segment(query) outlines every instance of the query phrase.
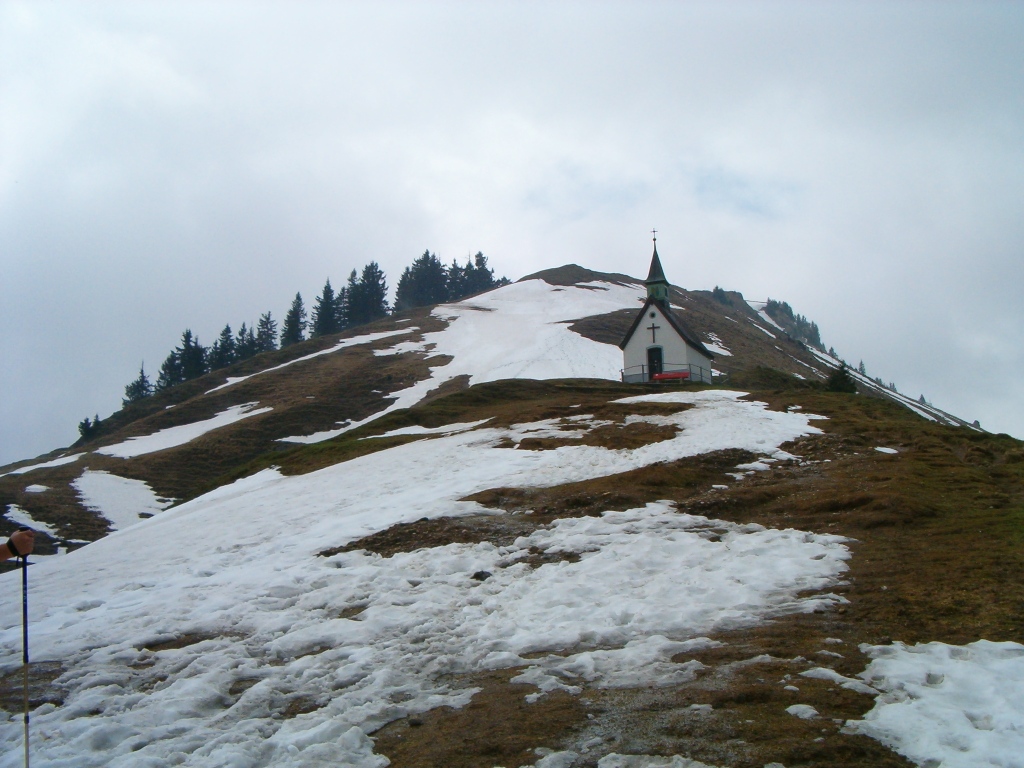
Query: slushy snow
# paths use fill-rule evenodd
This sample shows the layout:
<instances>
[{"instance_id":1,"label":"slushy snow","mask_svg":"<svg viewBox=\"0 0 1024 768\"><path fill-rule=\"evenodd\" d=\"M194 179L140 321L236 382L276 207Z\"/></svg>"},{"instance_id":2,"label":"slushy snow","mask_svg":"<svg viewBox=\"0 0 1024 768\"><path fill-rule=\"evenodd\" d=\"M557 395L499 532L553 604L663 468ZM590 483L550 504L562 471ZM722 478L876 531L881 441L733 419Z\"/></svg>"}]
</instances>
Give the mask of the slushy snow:
<instances>
[{"instance_id":1,"label":"slushy snow","mask_svg":"<svg viewBox=\"0 0 1024 768\"><path fill-rule=\"evenodd\" d=\"M784 458L779 444L817 431L805 414L774 412L731 391L675 392L623 400L688 403L694 406L673 416L679 431L672 439L626 451L574 444L539 452L502 447L511 435L529 433L529 424L432 436L304 475L285 477L271 468L33 568L33 659L62 661L67 699L61 708L45 705L33 712L34 754L41 764L124 767L169 765L383 766L365 734L398 717L467 703L474 692L443 681L450 675L507 667L536 680L541 695L550 680L604 686L635 685L694 674L694 664L674 664L670 658L715 630L747 625L781 613L820 609L843 599L826 591L841 578L849 553L840 537L735 524L676 513L666 502L596 517L559 520L508 546L453 544L382 557L360 550L319 558L316 553L405 521L477 512L481 507L458 499L493 486L559 485L732 446ZM20 663L20 603L15 574L6 574L7 588L0 590L0 663L9 670ZM20 764L21 722L0 723L1 767ZM532 568L522 561L532 548L579 557ZM299 697L311 712L282 720L279 713ZM184 634L191 638L182 648L144 650ZM493 575L481 583L471 576L482 569ZM564 425L577 432L586 418Z\"/></svg>"},{"instance_id":2,"label":"slushy snow","mask_svg":"<svg viewBox=\"0 0 1024 768\"><path fill-rule=\"evenodd\" d=\"M982 640L961 647L938 642L908 646L900 642L889 646L861 646L873 660L861 677L883 692L862 721L848 721L848 729L874 737L919 765L947 768L1020 768L1024 767L1024 645L1011 642L992 642Z\"/></svg>"}]
</instances>

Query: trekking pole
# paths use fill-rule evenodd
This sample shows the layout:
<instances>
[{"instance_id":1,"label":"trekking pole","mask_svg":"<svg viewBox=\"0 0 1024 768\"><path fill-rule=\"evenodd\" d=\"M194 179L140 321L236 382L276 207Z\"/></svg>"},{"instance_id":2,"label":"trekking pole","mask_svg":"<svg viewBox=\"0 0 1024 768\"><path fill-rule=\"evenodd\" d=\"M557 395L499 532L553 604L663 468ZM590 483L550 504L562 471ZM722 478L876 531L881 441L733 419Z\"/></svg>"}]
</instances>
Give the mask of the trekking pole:
<instances>
[{"instance_id":1,"label":"trekking pole","mask_svg":"<svg viewBox=\"0 0 1024 768\"><path fill-rule=\"evenodd\" d=\"M23 623L23 678L24 758L25 768L29 768L30 762L29 724L30 717L29 712L29 648L28 625L28 604L27 555L21 555L23 609L22 613Z\"/></svg>"},{"instance_id":2,"label":"trekking pole","mask_svg":"<svg viewBox=\"0 0 1024 768\"><path fill-rule=\"evenodd\" d=\"M18 555L22 562L22 659L24 675L22 689L25 706L25 768L29 768L29 555Z\"/></svg>"}]
</instances>

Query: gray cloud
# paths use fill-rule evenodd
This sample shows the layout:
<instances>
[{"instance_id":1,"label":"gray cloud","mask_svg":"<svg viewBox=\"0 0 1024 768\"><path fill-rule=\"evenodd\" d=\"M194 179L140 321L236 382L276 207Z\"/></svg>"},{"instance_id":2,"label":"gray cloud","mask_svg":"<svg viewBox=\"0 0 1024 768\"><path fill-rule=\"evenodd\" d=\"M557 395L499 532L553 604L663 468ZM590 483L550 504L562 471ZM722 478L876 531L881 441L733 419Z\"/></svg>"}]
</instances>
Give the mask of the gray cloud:
<instances>
[{"instance_id":1,"label":"gray cloud","mask_svg":"<svg viewBox=\"0 0 1024 768\"><path fill-rule=\"evenodd\" d=\"M657 225L669 277L688 288L730 287L754 298L780 297L819 323L827 343L882 378L992 429L1024 436L1021 284L1024 228L1019 219L1024 153L1024 66L1018 53L1024 14L1019 4L388 3L0 4L0 316L1 462L69 443L82 416L113 411L142 358L153 372L187 325L208 343L225 323L250 322L268 308L281 317L296 289L311 301L328 275L337 285L351 269L376 258L392 278L426 247L448 260L480 249L510 278L573 260L596 269L642 273L649 229Z\"/></svg>"}]
</instances>

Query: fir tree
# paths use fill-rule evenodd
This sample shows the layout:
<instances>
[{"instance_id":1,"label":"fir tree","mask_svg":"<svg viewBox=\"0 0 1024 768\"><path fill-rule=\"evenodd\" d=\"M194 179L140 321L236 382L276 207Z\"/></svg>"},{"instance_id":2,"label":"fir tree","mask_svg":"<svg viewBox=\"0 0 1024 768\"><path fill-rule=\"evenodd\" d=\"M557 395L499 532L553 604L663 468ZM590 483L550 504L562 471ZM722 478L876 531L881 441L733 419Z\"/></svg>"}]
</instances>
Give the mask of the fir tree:
<instances>
[{"instance_id":1,"label":"fir tree","mask_svg":"<svg viewBox=\"0 0 1024 768\"><path fill-rule=\"evenodd\" d=\"M122 406L126 407L131 404L139 401L153 394L153 386L145 372L144 363L141 364L138 378L129 384L125 386L125 393L122 402Z\"/></svg>"},{"instance_id":2,"label":"fir tree","mask_svg":"<svg viewBox=\"0 0 1024 768\"><path fill-rule=\"evenodd\" d=\"M258 323L256 335L256 345L258 352L265 352L277 349L277 323L273 320L270 311L260 316Z\"/></svg>"},{"instance_id":3,"label":"fir tree","mask_svg":"<svg viewBox=\"0 0 1024 768\"><path fill-rule=\"evenodd\" d=\"M465 295L474 295L492 289L495 284L493 269L488 267L487 260L482 252L478 252L473 258L472 262L467 261L465 272L466 278Z\"/></svg>"},{"instance_id":4,"label":"fir tree","mask_svg":"<svg viewBox=\"0 0 1024 768\"><path fill-rule=\"evenodd\" d=\"M347 323L349 327L370 322L387 315L388 311L386 277L376 262L370 262L364 268L357 281L354 269L349 279Z\"/></svg>"},{"instance_id":5,"label":"fir tree","mask_svg":"<svg viewBox=\"0 0 1024 768\"><path fill-rule=\"evenodd\" d=\"M396 289L395 308L396 312L416 307L442 303L448 300L449 296L447 273L445 268L437 256L427 250L408 267L403 272Z\"/></svg>"},{"instance_id":6,"label":"fir tree","mask_svg":"<svg viewBox=\"0 0 1024 768\"><path fill-rule=\"evenodd\" d=\"M183 333L180 347L176 350L180 364L181 376L187 381L203 375L208 371L207 358L207 351L192 333L190 329L186 329Z\"/></svg>"},{"instance_id":7,"label":"fir tree","mask_svg":"<svg viewBox=\"0 0 1024 768\"><path fill-rule=\"evenodd\" d=\"M446 280L448 291L448 301L454 301L460 299L467 295L466 286L466 276L465 269L458 264L454 259L452 263L446 270Z\"/></svg>"},{"instance_id":8,"label":"fir tree","mask_svg":"<svg viewBox=\"0 0 1024 768\"><path fill-rule=\"evenodd\" d=\"M226 324L219 337L213 344L210 349L209 356L209 364L210 370L217 370L228 366L235 362L236 356L236 343L230 326Z\"/></svg>"},{"instance_id":9,"label":"fir tree","mask_svg":"<svg viewBox=\"0 0 1024 768\"><path fill-rule=\"evenodd\" d=\"M348 326L349 290L347 286L344 286L337 291L335 298L335 321L338 332L346 329Z\"/></svg>"},{"instance_id":10,"label":"fir tree","mask_svg":"<svg viewBox=\"0 0 1024 768\"><path fill-rule=\"evenodd\" d=\"M91 421L87 416L83 421L79 423L78 428L81 438L88 440L95 436L98 431L99 421L98 414L95 422Z\"/></svg>"},{"instance_id":11,"label":"fir tree","mask_svg":"<svg viewBox=\"0 0 1024 768\"><path fill-rule=\"evenodd\" d=\"M163 391L184 381L185 380L182 369L180 357L177 350L172 350L162 364L158 376L156 387L156 391Z\"/></svg>"},{"instance_id":12,"label":"fir tree","mask_svg":"<svg viewBox=\"0 0 1024 768\"><path fill-rule=\"evenodd\" d=\"M256 355L259 352L256 337L251 327L247 327L246 323L243 322L240 328L235 342L236 352L236 360L246 360Z\"/></svg>"},{"instance_id":13,"label":"fir tree","mask_svg":"<svg viewBox=\"0 0 1024 768\"><path fill-rule=\"evenodd\" d=\"M317 297L312 313L311 322L311 339L335 333L339 331L337 320L337 311L335 294L328 278L326 281L321 295Z\"/></svg>"},{"instance_id":14,"label":"fir tree","mask_svg":"<svg viewBox=\"0 0 1024 768\"><path fill-rule=\"evenodd\" d=\"M858 372L862 375L867 375L866 372L866 367L863 361L864 360L861 360L858 366Z\"/></svg>"},{"instance_id":15,"label":"fir tree","mask_svg":"<svg viewBox=\"0 0 1024 768\"><path fill-rule=\"evenodd\" d=\"M732 304L731 300L726 291L720 287L716 285L712 292L713 298L719 303L728 306Z\"/></svg>"},{"instance_id":16,"label":"fir tree","mask_svg":"<svg viewBox=\"0 0 1024 768\"><path fill-rule=\"evenodd\" d=\"M827 391L837 392L856 393L857 391L856 385L847 368L844 361L839 368L835 370L828 380L825 387Z\"/></svg>"},{"instance_id":17,"label":"fir tree","mask_svg":"<svg viewBox=\"0 0 1024 768\"><path fill-rule=\"evenodd\" d=\"M358 277L357 271L353 269L348 277L347 284L343 290L345 294L346 298L344 309L344 319L342 327L347 328L359 324L360 320L358 318L359 308L362 302L362 289Z\"/></svg>"},{"instance_id":18,"label":"fir tree","mask_svg":"<svg viewBox=\"0 0 1024 768\"><path fill-rule=\"evenodd\" d=\"M300 293L297 293L285 318L281 334L280 346L283 348L305 340L306 318L306 313Z\"/></svg>"}]
</instances>

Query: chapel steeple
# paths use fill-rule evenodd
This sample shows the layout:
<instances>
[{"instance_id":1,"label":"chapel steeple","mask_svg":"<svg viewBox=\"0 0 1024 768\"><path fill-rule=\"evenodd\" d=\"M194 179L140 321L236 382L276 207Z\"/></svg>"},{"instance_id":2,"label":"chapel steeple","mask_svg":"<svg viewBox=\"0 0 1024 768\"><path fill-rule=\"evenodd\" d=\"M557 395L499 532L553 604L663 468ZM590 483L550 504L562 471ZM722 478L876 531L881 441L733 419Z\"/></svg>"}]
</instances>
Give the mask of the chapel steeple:
<instances>
[{"instance_id":1,"label":"chapel steeple","mask_svg":"<svg viewBox=\"0 0 1024 768\"><path fill-rule=\"evenodd\" d=\"M652 230L654 245L654 249L651 263L649 273L645 282L648 298L667 305L669 300L669 284L665 276L656 247L656 230Z\"/></svg>"}]
</instances>

